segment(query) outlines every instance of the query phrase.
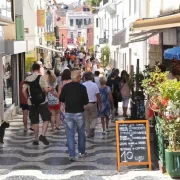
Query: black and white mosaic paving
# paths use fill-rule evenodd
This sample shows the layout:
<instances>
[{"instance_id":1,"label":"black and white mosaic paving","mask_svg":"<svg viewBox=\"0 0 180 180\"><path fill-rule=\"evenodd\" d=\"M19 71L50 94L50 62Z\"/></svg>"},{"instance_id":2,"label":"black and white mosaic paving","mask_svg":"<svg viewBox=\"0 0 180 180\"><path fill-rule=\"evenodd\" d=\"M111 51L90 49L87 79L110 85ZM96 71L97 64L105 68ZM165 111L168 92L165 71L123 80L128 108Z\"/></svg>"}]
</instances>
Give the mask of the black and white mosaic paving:
<instances>
[{"instance_id":1,"label":"black and white mosaic paving","mask_svg":"<svg viewBox=\"0 0 180 180\"><path fill-rule=\"evenodd\" d=\"M6 179L9 180L27 180L50 179L91 180L100 180L104 179L106 180L113 179L136 180L139 176L138 180L154 180L169 179L169 176L163 176L159 171L149 172L146 167L134 167L136 168L128 167L121 167L121 173L116 172L116 153L115 130L115 123L110 121L110 133L102 136L102 129L101 124L99 119L96 131L96 135L93 139L88 139L86 144L88 156L84 158L80 159L77 158L76 162L71 163L68 158L68 154L66 145L66 138L64 130L62 126L60 131L50 132L50 124L47 134L47 138L51 144L49 146L45 146L41 142L39 146L33 146L32 144L34 137L33 132L29 131L25 134L23 131L22 115L16 115L13 120L10 120L10 128L6 131L3 145L0 145L0 180ZM41 132L41 126L40 129Z\"/></svg>"}]
</instances>

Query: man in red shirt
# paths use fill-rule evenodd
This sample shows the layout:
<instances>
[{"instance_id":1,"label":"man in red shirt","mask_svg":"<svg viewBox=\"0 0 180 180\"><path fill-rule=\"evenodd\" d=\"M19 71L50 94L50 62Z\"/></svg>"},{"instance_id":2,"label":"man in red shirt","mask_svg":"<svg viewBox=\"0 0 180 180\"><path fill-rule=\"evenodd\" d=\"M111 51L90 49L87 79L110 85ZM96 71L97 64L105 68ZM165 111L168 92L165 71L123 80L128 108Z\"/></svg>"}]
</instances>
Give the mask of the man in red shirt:
<instances>
[{"instance_id":1,"label":"man in red shirt","mask_svg":"<svg viewBox=\"0 0 180 180\"><path fill-rule=\"evenodd\" d=\"M24 82L23 80L20 84L20 107L22 108L23 114L23 120L24 128L24 132L27 132L28 130L27 126L28 114L29 109L28 105L27 100L24 96L22 92L23 84L24 86ZM30 75L31 75L30 71L29 73L26 73L26 77ZM29 129L33 131L33 128L32 127Z\"/></svg>"}]
</instances>

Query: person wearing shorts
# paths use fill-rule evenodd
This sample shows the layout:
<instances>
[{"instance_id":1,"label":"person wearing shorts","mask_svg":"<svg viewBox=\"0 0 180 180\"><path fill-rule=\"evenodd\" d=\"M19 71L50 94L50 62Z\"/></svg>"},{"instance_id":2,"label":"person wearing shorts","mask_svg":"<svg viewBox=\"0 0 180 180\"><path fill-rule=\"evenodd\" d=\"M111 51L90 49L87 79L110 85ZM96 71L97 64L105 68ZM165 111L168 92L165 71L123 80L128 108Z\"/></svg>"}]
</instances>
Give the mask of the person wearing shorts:
<instances>
[{"instance_id":1,"label":"person wearing shorts","mask_svg":"<svg viewBox=\"0 0 180 180\"><path fill-rule=\"evenodd\" d=\"M27 100L24 96L22 92L23 84L24 86L24 82L23 80L20 84L20 108L22 108L23 114L23 120L24 128L24 132L27 132L28 130L27 124L28 120L28 116L29 108L27 101ZM30 72L26 74L26 77L32 74ZM33 127L31 127L30 130L33 130Z\"/></svg>"},{"instance_id":2,"label":"person wearing shorts","mask_svg":"<svg viewBox=\"0 0 180 180\"><path fill-rule=\"evenodd\" d=\"M29 91L30 93L30 87L29 85L24 83L22 93L23 91L23 94L27 100L29 108L29 117L34 128L35 140L33 141L33 145L39 145L39 141L43 142L45 145L49 145L49 143L45 136L48 126L49 122L51 118L51 113L50 113L48 105L47 100L46 100L42 103L39 105L32 105L30 98ZM32 65L32 68L33 74L27 77L25 81L27 82L31 82L35 81L40 74L40 65L36 63ZM47 81L46 81L44 76L41 76L39 82L39 84L43 91L46 93L53 91L54 91L54 88L49 88ZM39 116L40 114L43 121L42 132L42 133L38 138L39 132Z\"/></svg>"}]
</instances>

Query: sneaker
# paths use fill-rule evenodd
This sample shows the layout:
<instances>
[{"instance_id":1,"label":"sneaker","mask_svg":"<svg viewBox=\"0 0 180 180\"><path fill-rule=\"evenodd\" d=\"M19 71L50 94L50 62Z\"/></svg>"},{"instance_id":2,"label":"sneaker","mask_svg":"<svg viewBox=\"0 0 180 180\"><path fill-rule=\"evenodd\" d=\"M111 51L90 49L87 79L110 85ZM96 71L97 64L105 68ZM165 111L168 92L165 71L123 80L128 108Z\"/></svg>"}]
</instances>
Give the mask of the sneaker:
<instances>
[{"instance_id":1,"label":"sneaker","mask_svg":"<svg viewBox=\"0 0 180 180\"><path fill-rule=\"evenodd\" d=\"M75 161L75 157L69 157L69 161L74 162Z\"/></svg>"},{"instance_id":2,"label":"sneaker","mask_svg":"<svg viewBox=\"0 0 180 180\"><path fill-rule=\"evenodd\" d=\"M79 154L79 158L83 158L87 156L87 153L82 153L84 154L80 153Z\"/></svg>"},{"instance_id":3,"label":"sneaker","mask_svg":"<svg viewBox=\"0 0 180 180\"><path fill-rule=\"evenodd\" d=\"M94 128L90 129L91 138L92 137L96 136L95 135L95 129Z\"/></svg>"},{"instance_id":4,"label":"sneaker","mask_svg":"<svg viewBox=\"0 0 180 180\"><path fill-rule=\"evenodd\" d=\"M104 136L106 133L105 129L102 133Z\"/></svg>"},{"instance_id":5,"label":"sneaker","mask_svg":"<svg viewBox=\"0 0 180 180\"><path fill-rule=\"evenodd\" d=\"M44 143L44 145L49 145L49 143L46 138L45 136L41 135L40 134L39 139L40 141Z\"/></svg>"},{"instance_id":6,"label":"sneaker","mask_svg":"<svg viewBox=\"0 0 180 180\"><path fill-rule=\"evenodd\" d=\"M29 129L24 129L25 134L28 130Z\"/></svg>"},{"instance_id":7,"label":"sneaker","mask_svg":"<svg viewBox=\"0 0 180 180\"><path fill-rule=\"evenodd\" d=\"M111 131L108 129L106 129L106 132L109 133Z\"/></svg>"},{"instance_id":8,"label":"sneaker","mask_svg":"<svg viewBox=\"0 0 180 180\"><path fill-rule=\"evenodd\" d=\"M39 142L35 140L34 140L32 144L35 145L39 145Z\"/></svg>"}]
</instances>

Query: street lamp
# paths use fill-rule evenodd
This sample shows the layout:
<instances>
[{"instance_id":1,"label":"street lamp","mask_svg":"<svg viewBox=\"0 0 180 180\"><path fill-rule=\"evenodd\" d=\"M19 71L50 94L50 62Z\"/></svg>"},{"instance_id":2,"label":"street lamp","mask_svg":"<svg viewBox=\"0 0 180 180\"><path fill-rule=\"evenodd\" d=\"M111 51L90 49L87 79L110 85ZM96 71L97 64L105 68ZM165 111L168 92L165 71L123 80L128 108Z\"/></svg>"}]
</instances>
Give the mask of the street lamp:
<instances>
[{"instance_id":1,"label":"street lamp","mask_svg":"<svg viewBox=\"0 0 180 180\"><path fill-rule=\"evenodd\" d=\"M63 44L64 34L62 34L62 53L63 51Z\"/></svg>"}]
</instances>

